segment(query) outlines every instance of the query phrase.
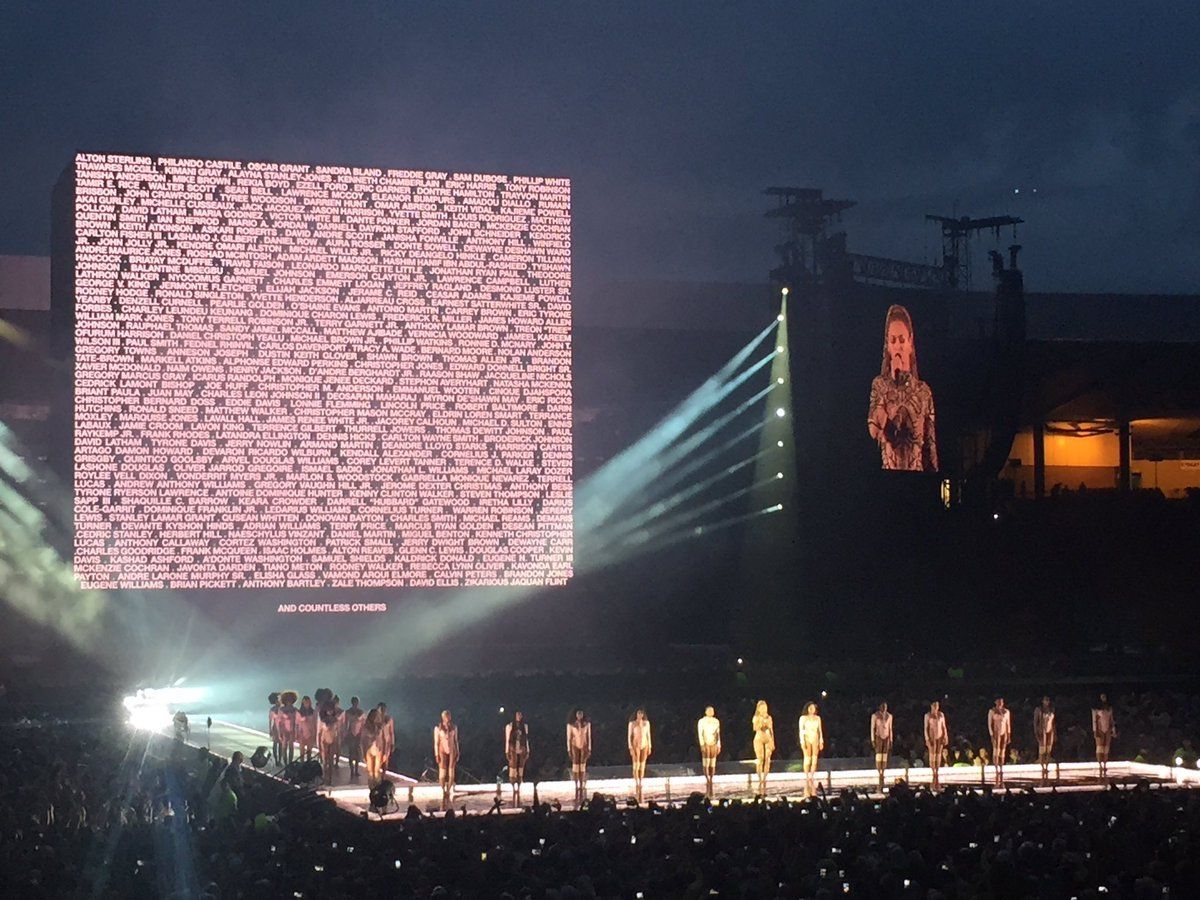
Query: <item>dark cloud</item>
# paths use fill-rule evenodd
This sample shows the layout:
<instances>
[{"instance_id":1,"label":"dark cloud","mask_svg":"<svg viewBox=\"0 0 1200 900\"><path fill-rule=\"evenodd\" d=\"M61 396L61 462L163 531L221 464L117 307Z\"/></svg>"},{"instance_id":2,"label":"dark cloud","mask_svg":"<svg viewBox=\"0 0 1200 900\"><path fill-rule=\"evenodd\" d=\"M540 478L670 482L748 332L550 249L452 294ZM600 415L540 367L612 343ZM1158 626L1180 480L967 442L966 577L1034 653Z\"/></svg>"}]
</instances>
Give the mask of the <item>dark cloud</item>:
<instances>
[{"instance_id":1,"label":"dark cloud","mask_svg":"<svg viewBox=\"0 0 1200 900\"><path fill-rule=\"evenodd\" d=\"M1200 68L1193 63L1200 10L1177 3L897 3L832 0L766 3L625 3L125 4L7 3L0 12L0 252L46 252L49 189L74 149L91 149L568 175L576 181L577 271L582 282L611 278L758 279L769 269L775 233L760 216L765 184L811 184L861 201L846 222L857 250L916 258L932 254L937 242L921 221L924 212L1016 213L1030 220L1022 234L1030 283L1041 289L1196 291L1200 286L1196 223L1200 218Z\"/></svg>"}]
</instances>

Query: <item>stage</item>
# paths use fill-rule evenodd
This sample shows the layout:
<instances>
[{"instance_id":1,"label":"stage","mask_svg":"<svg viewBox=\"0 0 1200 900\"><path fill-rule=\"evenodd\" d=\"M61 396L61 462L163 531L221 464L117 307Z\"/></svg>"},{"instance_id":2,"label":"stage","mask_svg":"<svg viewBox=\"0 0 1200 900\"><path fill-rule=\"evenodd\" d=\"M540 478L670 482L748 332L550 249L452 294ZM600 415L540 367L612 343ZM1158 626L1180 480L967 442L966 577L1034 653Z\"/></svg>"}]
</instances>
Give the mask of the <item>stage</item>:
<instances>
[{"instance_id":1,"label":"stage","mask_svg":"<svg viewBox=\"0 0 1200 900\"><path fill-rule=\"evenodd\" d=\"M1200 771L1121 761L1109 762L1107 779L1098 778L1096 763L1063 763L1051 767L1051 779L1043 784L1039 764L1006 765L1003 789L1046 791L1099 791L1145 781L1165 787L1200 788ZM381 817L371 810L366 787L335 787L320 790L349 812L368 816L373 821L402 818L412 804L423 814L442 815L440 786L410 781L396 786L396 807ZM490 784L458 785L452 806L456 813L485 813L492 810L498 795L502 801L497 811L506 814L524 811L511 803L511 786ZM703 775L644 778L643 802L673 804L685 802L692 793L705 791ZM819 790L826 796L847 790L879 793L876 770L818 771ZM940 785L976 788L994 787L995 771L990 765L983 771L978 767L942 768ZM714 778L714 800L754 800L756 776L719 775ZM801 799L804 795L804 774L779 771L768 776L766 799ZM569 809L576 808L572 781L549 781L536 784L536 800ZM632 778L588 779L588 797L597 792L623 803L634 799ZM885 779L887 786L904 779L912 787L929 786L932 774L929 768L888 768ZM534 786L526 783L522 790L522 804L529 807L535 796Z\"/></svg>"},{"instance_id":2,"label":"stage","mask_svg":"<svg viewBox=\"0 0 1200 900\"><path fill-rule=\"evenodd\" d=\"M1064 762L1051 765L1049 782L1042 782L1040 764L1006 765L1002 789L1018 791L1099 791L1146 782L1164 788L1200 789L1199 770L1124 761L1109 762L1107 779L1101 779L1095 762ZM343 757L331 784L297 785L297 790L310 788L332 800L347 813L377 821L401 819L413 805L424 815L443 815L441 786L390 771L386 775L394 783L396 804L383 815L371 810L364 767L357 782L350 781L348 761ZM536 800L566 809L575 809L574 782L563 780L524 784L522 791L522 807L513 806L509 784L458 784L451 807L458 813L484 814L494 809L499 796L498 813L516 814ZM267 733L215 719L211 729L194 728L187 743L226 758L239 749L248 761L259 746L271 747ZM643 801L661 804L683 803L692 794L706 790L703 775L682 774L644 778ZM816 773L820 792L826 796L849 790L879 794L877 772L873 769L821 770ZM943 767L940 772L940 785L975 789L996 788L994 767ZM715 775L714 800L753 800L757 777L752 773ZM767 779L766 799L800 799L804 796L805 778L802 772L772 772ZM598 793L624 803L633 799L633 780L627 777L589 778L587 796ZM891 767L885 770L885 785L903 781L914 788L932 784L931 769ZM284 781L280 768L269 764L259 772Z\"/></svg>"},{"instance_id":3,"label":"stage","mask_svg":"<svg viewBox=\"0 0 1200 900\"><path fill-rule=\"evenodd\" d=\"M211 729L206 728L202 721L195 724L186 743L197 748L205 747L215 754L228 760L235 751L243 752L246 767L253 769L250 761L257 748L264 746L269 754L271 747L271 738L267 733L228 722L214 719ZM341 766L334 769L331 788L355 788L355 783L350 780L349 760L343 754L339 758ZM285 781L282 767L269 762L265 767L255 771ZM416 784L416 780L389 770L386 775L399 787L410 784ZM366 782L365 766L360 765L360 783L365 786ZM168 737L175 737L172 728L164 728L161 733ZM297 743L295 759L299 759L299 747ZM319 760L319 754L314 750L314 758Z\"/></svg>"}]
</instances>

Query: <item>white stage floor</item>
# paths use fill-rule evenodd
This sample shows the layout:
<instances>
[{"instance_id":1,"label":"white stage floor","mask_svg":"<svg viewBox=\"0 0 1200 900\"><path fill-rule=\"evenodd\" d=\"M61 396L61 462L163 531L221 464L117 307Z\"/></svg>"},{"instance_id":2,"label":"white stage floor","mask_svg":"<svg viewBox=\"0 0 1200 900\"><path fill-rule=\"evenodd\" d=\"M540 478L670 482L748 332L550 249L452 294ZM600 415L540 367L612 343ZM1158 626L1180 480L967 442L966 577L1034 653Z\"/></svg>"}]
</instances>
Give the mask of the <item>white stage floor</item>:
<instances>
[{"instance_id":1,"label":"white stage floor","mask_svg":"<svg viewBox=\"0 0 1200 900\"><path fill-rule=\"evenodd\" d=\"M1004 770L1006 788L1013 790L1099 791L1137 779L1167 787L1200 788L1200 771L1125 761L1111 761L1108 766L1108 779L1100 779L1095 762L1054 764L1050 769L1050 780L1043 784L1039 764L1008 765ZM259 746L271 747L267 733L215 719L211 730L193 728L189 745L207 748L225 758L240 749L248 760ZM395 784L396 808L382 816L369 813L372 822L403 818L411 804L423 814L442 815L442 795L439 785L389 771L386 776ZM369 812L369 794L362 769L359 783L350 782L348 762L343 758L332 785L315 785L316 790L356 817ZM692 793L705 791L705 781L699 774L644 778L643 801L670 804L685 802ZM820 769L816 781L826 795L848 790L878 792L878 775L874 769L834 770ZM522 802L526 807L536 800L569 809L576 807L572 781L545 781L522 786ZM485 813L492 809L498 796L496 783L458 785L451 805L456 812ZM940 785L979 788L994 787L995 769L976 767L944 767L940 772ZM714 800L753 800L757 778L753 774L722 774L714 778ZM802 772L774 772L767 778L767 799L800 799L804 796L805 778ZM587 796L598 793L622 802L633 799L632 778L594 778L587 781ZM932 771L928 768L887 768L885 775L886 786L903 779L912 787L931 785ZM513 806L509 784L500 785L501 813L518 813L523 809ZM279 768L269 764L262 772L280 778Z\"/></svg>"},{"instance_id":2,"label":"white stage floor","mask_svg":"<svg viewBox=\"0 0 1200 900\"><path fill-rule=\"evenodd\" d=\"M1200 788L1200 771L1113 760L1108 766L1108 779L1099 779L1096 763L1064 763L1052 767L1050 780L1043 784L1039 764L1006 765L1004 786L1010 790L1103 791L1113 785L1141 778L1164 786ZM371 821L402 818L412 804L423 814L441 815L442 794L439 785L424 783L396 783L397 808L382 817L370 812ZM683 803L692 793L706 790L703 776L645 777L643 784L643 801L664 804ZM816 777L822 793L828 795L851 789L878 794L878 776L874 770L818 771ZM452 805L455 812L485 813L492 809L498 795L496 785L458 785ZM717 775L714 780L714 800L753 800L755 795L755 775ZM982 773L979 767L941 769L940 785L979 788L994 787L995 771L990 765ZM767 799L802 799L806 782L802 773L773 773L767 778ZM370 809L367 788L340 787L320 790L346 810L363 816ZM565 809L575 809L574 788L572 781L549 781L536 784L538 802L558 804ZM587 796L598 793L624 803L634 797L632 778L588 779ZM931 785L932 772L929 768L887 769L885 783L890 786L902 778L912 787ZM501 813L523 812L512 804L510 787L506 783L500 788ZM534 800L534 785L525 784L522 791L522 802L527 808Z\"/></svg>"},{"instance_id":3,"label":"white stage floor","mask_svg":"<svg viewBox=\"0 0 1200 900\"><path fill-rule=\"evenodd\" d=\"M206 729L203 721L193 724L188 744L197 747L206 747L213 753L227 759L236 751L242 751L246 760L246 765L250 767L250 759L258 747L265 746L269 754L271 747L271 737L266 733L235 724L214 719L211 729ZM339 758L341 765L334 770L332 787L355 787L356 783L350 780L349 760L344 755ZM411 783L415 784L416 780L390 770L386 775L399 786ZM261 773L282 779L282 767L269 762ZM365 766L360 766L360 783L365 786L366 780ZM173 731L169 728L162 731L164 735L173 736ZM299 759L299 745L295 745L296 758ZM314 750L314 758L320 758Z\"/></svg>"}]
</instances>

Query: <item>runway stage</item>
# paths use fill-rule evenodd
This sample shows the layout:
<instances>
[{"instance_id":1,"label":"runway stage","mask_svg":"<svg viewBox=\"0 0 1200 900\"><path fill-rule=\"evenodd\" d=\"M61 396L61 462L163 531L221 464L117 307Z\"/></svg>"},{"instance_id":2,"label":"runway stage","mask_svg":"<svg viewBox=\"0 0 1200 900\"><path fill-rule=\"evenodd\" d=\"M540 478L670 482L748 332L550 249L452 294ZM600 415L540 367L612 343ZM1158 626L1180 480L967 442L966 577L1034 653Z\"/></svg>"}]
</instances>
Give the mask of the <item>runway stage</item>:
<instances>
[{"instance_id":1,"label":"runway stage","mask_svg":"<svg viewBox=\"0 0 1200 900\"><path fill-rule=\"evenodd\" d=\"M1004 787L1011 790L1099 791L1144 782L1164 788L1200 789L1200 770L1123 761L1109 762L1107 779L1100 779L1095 762L1052 764L1049 783L1043 784L1038 763L1005 766ZM413 804L423 814L443 815L440 785L390 771L386 775L395 784L397 807L381 816L371 812L364 769L359 783L349 782L349 767L344 757L331 785L314 788L351 815L368 817L372 822L401 819ZM203 727L193 730L189 744L197 747L208 746L214 754L227 758L236 750L241 750L248 760L258 746L271 747L268 734L216 719L207 735ZM643 801L670 804L685 802L692 793L705 791L703 775L646 776L643 783ZM846 790L878 792L878 773L873 769L819 770L816 778L826 796ZM458 784L452 805L455 812L486 813L492 809L498 796L496 784ZM524 784L521 799L526 807L536 800L574 809L574 784L568 780ZM945 767L940 770L940 785L979 788L994 787L995 768ZM720 774L714 777L714 799L753 800L756 776L752 773ZM767 780L767 799L802 798L805 780L801 772L772 772ZM597 792L623 802L634 797L631 777L588 779L588 797ZM928 768L888 768L885 772L885 785L902 780L914 787L930 785L933 772ZM509 785L500 784L501 814L515 814L524 810L513 807ZM278 768L269 766L261 772L279 778Z\"/></svg>"},{"instance_id":2,"label":"runway stage","mask_svg":"<svg viewBox=\"0 0 1200 900\"><path fill-rule=\"evenodd\" d=\"M234 751L242 751L246 760L246 766L250 767L250 759L259 746L265 746L269 754L271 747L271 738L267 733L236 724L214 719L211 729L206 729L202 722L192 729L188 744L197 748L206 747L213 753L228 760ZM332 787L353 788L356 783L350 782L349 760L344 755L339 758L342 765L334 770ZM387 775L399 788L410 783L416 784L416 780L396 772L388 771ZM282 780L282 767L269 763L259 772ZM365 766L360 766L360 782L365 785L366 777ZM168 737L174 737L172 728L164 728L162 734ZM299 759L299 748L297 744L295 758ZM314 750L314 759L319 757Z\"/></svg>"},{"instance_id":3,"label":"runway stage","mask_svg":"<svg viewBox=\"0 0 1200 900\"><path fill-rule=\"evenodd\" d=\"M1107 780L1098 779L1096 763L1064 763L1051 769L1051 782L1042 785L1039 764L1005 766L1005 787L1011 790L1103 791L1115 784L1119 786L1143 780L1167 787L1200 788L1200 772L1131 762L1109 762ZM368 813L372 822L402 818L413 804L424 814L441 815L441 788L434 783L396 784L397 808L383 816ZM644 778L643 801L664 804L683 803L692 793L706 790L703 775ZM878 777L875 770L818 771L818 782L826 795L848 790L878 792ZM497 797L496 784L458 785L452 806L457 813L486 813L492 809ZM717 775L714 780L714 799L753 800L755 775ZM979 788L994 786L994 770L990 766L981 774L979 767L941 769L940 784ZM804 793L804 774L778 771L767 778L767 799L801 799ZM320 790L349 812L365 816L370 808L366 787L340 787ZM563 809L574 809L574 784L570 781L538 782L536 799L542 803L560 804ZM632 778L588 779L587 794L600 793L621 802L634 798ZM910 786L930 785L932 772L928 768L886 769L885 785L904 778ZM500 789L501 813L509 814L524 811L511 805L511 788L505 783ZM524 785L521 799L527 807L534 799L534 785Z\"/></svg>"}]
</instances>

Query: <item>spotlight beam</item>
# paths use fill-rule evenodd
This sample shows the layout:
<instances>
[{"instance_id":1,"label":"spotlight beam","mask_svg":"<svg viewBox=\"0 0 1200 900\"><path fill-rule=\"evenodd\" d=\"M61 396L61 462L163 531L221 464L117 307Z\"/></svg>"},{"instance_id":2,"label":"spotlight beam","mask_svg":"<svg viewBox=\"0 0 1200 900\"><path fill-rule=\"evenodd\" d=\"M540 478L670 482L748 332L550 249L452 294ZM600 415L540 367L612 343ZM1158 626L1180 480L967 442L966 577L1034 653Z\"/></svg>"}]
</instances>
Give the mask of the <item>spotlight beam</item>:
<instances>
[{"instance_id":1,"label":"spotlight beam","mask_svg":"<svg viewBox=\"0 0 1200 900\"><path fill-rule=\"evenodd\" d=\"M607 534L601 533L597 535L601 548L605 546L615 538L637 527L666 513L720 481L754 463L766 451L760 451L740 461L707 478L693 484L687 488L652 504L641 512L612 526Z\"/></svg>"},{"instance_id":2,"label":"spotlight beam","mask_svg":"<svg viewBox=\"0 0 1200 900\"><path fill-rule=\"evenodd\" d=\"M664 537L648 548L657 551L690 540L702 538L716 531L720 531L782 510L782 503L748 513L730 517L708 524L684 530Z\"/></svg>"},{"instance_id":3,"label":"spotlight beam","mask_svg":"<svg viewBox=\"0 0 1200 900\"><path fill-rule=\"evenodd\" d=\"M618 549L630 547L641 548L665 534L669 535L674 529L748 494L763 487L777 479L772 478L760 481L746 487L741 488L660 522L655 523L656 527L653 531L643 529L628 535L616 545Z\"/></svg>"},{"instance_id":4,"label":"spotlight beam","mask_svg":"<svg viewBox=\"0 0 1200 900\"><path fill-rule=\"evenodd\" d=\"M576 492L575 522L578 532L602 526L629 498L638 496L664 469L663 465L651 465L652 461L669 448L730 392L728 382L760 343L778 327L778 321L772 321L719 370L662 419L657 426L594 473Z\"/></svg>"}]
</instances>

